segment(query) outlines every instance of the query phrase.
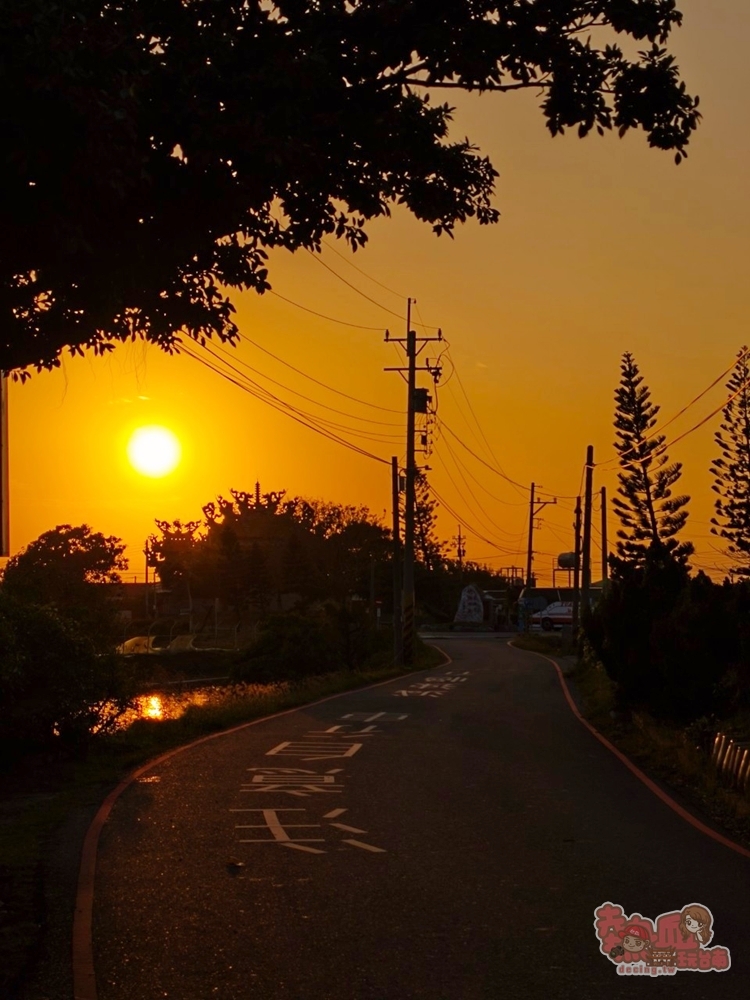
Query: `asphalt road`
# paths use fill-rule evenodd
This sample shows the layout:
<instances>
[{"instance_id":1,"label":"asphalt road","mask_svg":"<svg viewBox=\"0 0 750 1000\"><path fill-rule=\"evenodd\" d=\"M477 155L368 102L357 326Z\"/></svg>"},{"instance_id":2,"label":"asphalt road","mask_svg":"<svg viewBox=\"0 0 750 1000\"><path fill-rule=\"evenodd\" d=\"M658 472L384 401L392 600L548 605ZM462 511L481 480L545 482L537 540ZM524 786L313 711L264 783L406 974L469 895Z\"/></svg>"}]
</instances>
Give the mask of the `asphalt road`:
<instances>
[{"instance_id":1,"label":"asphalt road","mask_svg":"<svg viewBox=\"0 0 750 1000\"><path fill-rule=\"evenodd\" d=\"M100 1000L411 1000L499 1000L507 998L616 998L638 994L731 1000L750 997L750 861L700 833L655 796L579 723L565 701L553 667L543 659L488 639L456 638L442 643L454 661L446 667L296 711L184 751L145 775L119 798L101 836L94 911L94 954ZM710 907L715 921L713 942L732 952L728 972L680 971L637 986L600 952L593 912L608 900L650 919L696 902Z\"/></svg>"}]
</instances>

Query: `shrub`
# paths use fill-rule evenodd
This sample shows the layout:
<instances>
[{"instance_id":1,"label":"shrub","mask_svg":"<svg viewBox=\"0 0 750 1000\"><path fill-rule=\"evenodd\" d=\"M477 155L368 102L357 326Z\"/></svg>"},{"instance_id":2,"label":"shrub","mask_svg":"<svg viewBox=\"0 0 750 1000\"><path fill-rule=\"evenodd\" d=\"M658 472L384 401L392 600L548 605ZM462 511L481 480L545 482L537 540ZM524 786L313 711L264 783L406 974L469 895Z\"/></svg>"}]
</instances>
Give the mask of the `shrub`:
<instances>
[{"instance_id":1,"label":"shrub","mask_svg":"<svg viewBox=\"0 0 750 1000\"><path fill-rule=\"evenodd\" d=\"M51 607L22 603L0 592L0 702L3 708L0 718L0 743L30 746L80 744L96 733L106 730L115 718L127 705L132 692L132 682L114 656L98 654L96 645L77 622Z\"/></svg>"},{"instance_id":2,"label":"shrub","mask_svg":"<svg viewBox=\"0 0 750 1000\"><path fill-rule=\"evenodd\" d=\"M595 654L617 686L617 698L621 707L645 709L658 717L689 721L710 712L726 712L738 698L737 688L726 684L727 675L746 677L741 665L747 661L747 645L736 613L741 595L738 587L716 585L701 572L691 579L680 563L668 558L650 558L642 568L618 564L614 576L597 608L583 619L586 636Z\"/></svg>"},{"instance_id":3,"label":"shrub","mask_svg":"<svg viewBox=\"0 0 750 1000\"><path fill-rule=\"evenodd\" d=\"M322 607L304 612L292 611L268 616L259 623L257 639L233 668L232 679L246 681L289 680L346 669L353 670L359 668L374 654L390 644L390 632L377 632L369 626L364 613L332 602Z\"/></svg>"}]
</instances>

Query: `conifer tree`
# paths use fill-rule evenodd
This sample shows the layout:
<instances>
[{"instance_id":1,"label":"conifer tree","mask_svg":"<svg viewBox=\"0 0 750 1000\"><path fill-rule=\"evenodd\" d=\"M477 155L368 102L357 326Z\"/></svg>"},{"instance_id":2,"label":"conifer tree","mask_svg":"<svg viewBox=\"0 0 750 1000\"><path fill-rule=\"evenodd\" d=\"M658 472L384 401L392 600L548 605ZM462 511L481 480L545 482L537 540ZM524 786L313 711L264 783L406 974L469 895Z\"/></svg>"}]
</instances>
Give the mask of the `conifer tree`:
<instances>
[{"instance_id":1,"label":"conifer tree","mask_svg":"<svg viewBox=\"0 0 750 1000\"><path fill-rule=\"evenodd\" d=\"M691 542L680 542L676 536L684 528L688 515L686 508L690 498L686 495L672 496L672 490L682 475L682 463L670 463L664 447L665 435L652 433L660 408L651 401L650 392L630 352L623 354L620 384L615 393L616 407L614 423L616 430L615 448L620 460L618 496L612 500L622 526L618 532L617 548L620 559L632 565L644 566L648 552L662 558L668 555L684 565L694 550Z\"/></svg>"},{"instance_id":2,"label":"conifer tree","mask_svg":"<svg viewBox=\"0 0 750 1000\"><path fill-rule=\"evenodd\" d=\"M750 575L750 366L748 359L748 347L741 348L731 376L726 386L730 394L723 412L723 421L714 438L721 454L711 465L714 482L713 489L718 495L715 503L716 517L712 518L712 533L727 540L726 553L736 561L734 572L746 576Z\"/></svg>"},{"instance_id":3,"label":"conifer tree","mask_svg":"<svg viewBox=\"0 0 750 1000\"><path fill-rule=\"evenodd\" d=\"M417 559L430 571L437 569L442 565L444 544L439 541L437 534L437 512L438 503L432 496L428 479L424 472L418 471L415 480L415 548Z\"/></svg>"}]
</instances>

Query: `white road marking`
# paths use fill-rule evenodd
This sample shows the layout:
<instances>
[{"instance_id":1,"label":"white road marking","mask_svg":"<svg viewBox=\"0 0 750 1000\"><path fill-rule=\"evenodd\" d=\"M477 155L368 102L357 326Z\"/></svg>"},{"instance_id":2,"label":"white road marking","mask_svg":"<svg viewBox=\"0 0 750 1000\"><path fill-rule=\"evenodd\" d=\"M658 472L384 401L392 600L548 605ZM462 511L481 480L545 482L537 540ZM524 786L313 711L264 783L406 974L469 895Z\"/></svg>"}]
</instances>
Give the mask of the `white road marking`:
<instances>
[{"instance_id":1,"label":"white road marking","mask_svg":"<svg viewBox=\"0 0 750 1000\"><path fill-rule=\"evenodd\" d=\"M323 818L328 819L332 819L336 818L348 810L345 808L337 808L325 814Z\"/></svg>"},{"instance_id":2,"label":"white road marking","mask_svg":"<svg viewBox=\"0 0 750 1000\"><path fill-rule=\"evenodd\" d=\"M409 717L407 714L401 714L384 712L380 712L372 714L363 712L353 712L345 715L340 718L355 721L373 722L376 721L402 721Z\"/></svg>"},{"instance_id":3,"label":"white road marking","mask_svg":"<svg viewBox=\"0 0 750 1000\"><path fill-rule=\"evenodd\" d=\"M324 838L291 838L277 815L278 812L289 811L306 812L301 808L285 808L281 809L256 809L251 811L261 812L265 821L263 824L250 824L236 825L234 829L268 829L272 834L274 839L241 839L238 843L269 843L278 842L287 843L292 841L308 843L313 842L324 842ZM306 828L320 828L320 824L285 824L289 829Z\"/></svg>"},{"instance_id":4,"label":"white road marking","mask_svg":"<svg viewBox=\"0 0 750 1000\"><path fill-rule=\"evenodd\" d=\"M352 839L344 839L343 842L362 849L375 853L386 853L386 850Z\"/></svg>"},{"instance_id":5,"label":"white road marking","mask_svg":"<svg viewBox=\"0 0 750 1000\"><path fill-rule=\"evenodd\" d=\"M301 742L285 741L266 753L267 756L274 755L296 756L306 761L353 757L364 744L359 743L341 744L328 743L315 741Z\"/></svg>"},{"instance_id":6,"label":"white road marking","mask_svg":"<svg viewBox=\"0 0 750 1000\"><path fill-rule=\"evenodd\" d=\"M340 823L333 822L329 825L346 832L362 834L367 833L367 831L356 828Z\"/></svg>"}]
</instances>

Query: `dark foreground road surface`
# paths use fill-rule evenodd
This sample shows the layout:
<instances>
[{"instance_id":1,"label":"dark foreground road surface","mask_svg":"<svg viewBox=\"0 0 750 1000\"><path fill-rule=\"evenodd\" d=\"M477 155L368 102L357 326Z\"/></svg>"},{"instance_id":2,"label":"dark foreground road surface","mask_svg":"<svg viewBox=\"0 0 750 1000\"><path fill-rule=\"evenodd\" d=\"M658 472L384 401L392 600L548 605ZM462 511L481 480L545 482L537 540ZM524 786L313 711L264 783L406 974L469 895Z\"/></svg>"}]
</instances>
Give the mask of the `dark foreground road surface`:
<instances>
[{"instance_id":1,"label":"dark foreground road surface","mask_svg":"<svg viewBox=\"0 0 750 1000\"><path fill-rule=\"evenodd\" d=\"M186 750L146 774L119 799L101 838L94 913L94 954L100 1000L483 1000L651 996L732 1000L750 997L750 860L700 834L654 795L573 717L550 663L496 640L463 638L446 641L452 665L328 701ZM678 971L674 976L626 976L599 950L593 911L608 901L651 919L697 902L709 907L715 919L713 942L731 950L729 972Z\"/></svg>"}]
</instances>

